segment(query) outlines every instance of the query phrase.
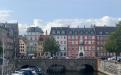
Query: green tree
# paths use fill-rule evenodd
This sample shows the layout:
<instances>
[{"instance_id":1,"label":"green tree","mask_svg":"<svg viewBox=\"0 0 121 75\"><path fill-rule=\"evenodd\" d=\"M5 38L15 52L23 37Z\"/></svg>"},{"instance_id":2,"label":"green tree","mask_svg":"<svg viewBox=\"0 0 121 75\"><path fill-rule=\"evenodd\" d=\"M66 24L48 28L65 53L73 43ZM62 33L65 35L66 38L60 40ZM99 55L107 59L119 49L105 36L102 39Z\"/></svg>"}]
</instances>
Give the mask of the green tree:
<instances>
[{"instance_id":1,"label":"green tree","mask_svg":"<svg viewBox=\"0 0 121 75\"><path fill-rule=\"evenodd\" d=\"M0 47L0 57L3 51L2 47Z\"/></svg>"},{"instance_id":2,"label":"green tree","mask_svg":"<svg viewBox=\"0 0 121 75\"><path fill-rule=\"evenodd\" d=\"M2 44L0 40L0 57L3 51Z\"/></svg>"},{"instance_id":3,"label":"green tree","mask_svg":"<svg viewBox=\"0 0 121 75\"><path fill-rule=\"evenodd\" d=\"M44 49L44 52L51 52L49 53L54 54L59 51L60 51L59 45L53 37L49 37L49 38L45 40L43 45Z\"/></svg>"},{"instance_id":4,"label":"green tree","mask_svg":"<svg viewBox=\"0 0 121 75\"><path fill-rule=\"evenodd\" d=\"M115 52L116 54L116 58L117 60L117 56L120 54L121 50L121 20L117 25L117 29L113 32L112 32L107 41L105 45L105 49L110 52Z\"/></svg>"}]
</instances>

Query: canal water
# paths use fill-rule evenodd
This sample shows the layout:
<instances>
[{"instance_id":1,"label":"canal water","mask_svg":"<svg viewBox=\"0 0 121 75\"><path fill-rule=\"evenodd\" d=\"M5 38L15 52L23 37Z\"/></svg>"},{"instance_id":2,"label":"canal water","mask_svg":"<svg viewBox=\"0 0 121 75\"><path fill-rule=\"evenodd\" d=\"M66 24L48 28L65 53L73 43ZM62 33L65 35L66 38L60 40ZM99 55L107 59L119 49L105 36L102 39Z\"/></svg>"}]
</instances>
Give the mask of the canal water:
<instances>
[{"instance_id":1,"label":"canal water","mask_svg":"<svg viewBox=\"0 0 121 75\"><path fill-rule=\"evenodd\" d=\"M86 73L76 72L75 72L67 72L63 74L46 74L49 75L107 75L99 72Z\"/></svg>"}]
</instances>

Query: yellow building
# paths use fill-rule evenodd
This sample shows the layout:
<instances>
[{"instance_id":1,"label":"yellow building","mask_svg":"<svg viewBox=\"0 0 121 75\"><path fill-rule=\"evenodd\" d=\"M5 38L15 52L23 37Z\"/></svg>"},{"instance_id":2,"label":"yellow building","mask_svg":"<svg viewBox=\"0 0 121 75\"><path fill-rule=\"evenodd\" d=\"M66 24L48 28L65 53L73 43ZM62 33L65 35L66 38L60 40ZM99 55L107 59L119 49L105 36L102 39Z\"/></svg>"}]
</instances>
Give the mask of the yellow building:
<instances>
[{"instance_id":1,"label":"yellow building","mask_svg":"<svg viewBox=\"0 0 121 75\"><path fill-rule=\"evenodd\" d=\"M27 41L25 37L20 36L19 39L19 52L21 56L26 56L27 54Z\"/></svg>"},{"instance_id":2,"label":"yellow building","mask_svg":"<svg viewBox=\"0 0 121 75\"><path fill-rule=\"evenodd\" d=\"M37 49L37 53L36 51L37 57L41 57L43 54L44 47L43 46L44 42L48 37L48 35L40 35L38 42Z\"/></svg>"}]
</instances>

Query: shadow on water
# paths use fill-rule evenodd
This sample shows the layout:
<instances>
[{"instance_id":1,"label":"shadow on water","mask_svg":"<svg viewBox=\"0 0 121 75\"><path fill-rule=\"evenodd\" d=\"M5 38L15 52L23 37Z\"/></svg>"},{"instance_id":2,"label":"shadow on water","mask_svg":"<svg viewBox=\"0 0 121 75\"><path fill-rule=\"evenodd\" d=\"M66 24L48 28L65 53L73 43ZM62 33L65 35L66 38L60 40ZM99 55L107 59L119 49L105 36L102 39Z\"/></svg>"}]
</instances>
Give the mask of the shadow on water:
<instances>
[{"instance_id":1,"label":"shadow on water","mask_svg":"<svg viewBox=\"0 0 121 75\"><path fill-rule=\"evenodd\" d=\"M95 72L92 66L85 64L80 67L80 72L75 71L71 72L72 71L67 72L69 71L59 73L57 72L53 72L52 74L48 73L47 75L106 75L99 72Z\"/></svg>"},{"instance_id":2,"label":"shadow on water","mask_svg":"<svg viewBox=\"0 0 121 75\"><path fill-rule=\"evenodd\" d=\"M49 74L45 74L48 75L106 75L99 72L84 72L86 73L82 72L64 72L66 73L61 73Z\"/></svg>"}]
</instances>

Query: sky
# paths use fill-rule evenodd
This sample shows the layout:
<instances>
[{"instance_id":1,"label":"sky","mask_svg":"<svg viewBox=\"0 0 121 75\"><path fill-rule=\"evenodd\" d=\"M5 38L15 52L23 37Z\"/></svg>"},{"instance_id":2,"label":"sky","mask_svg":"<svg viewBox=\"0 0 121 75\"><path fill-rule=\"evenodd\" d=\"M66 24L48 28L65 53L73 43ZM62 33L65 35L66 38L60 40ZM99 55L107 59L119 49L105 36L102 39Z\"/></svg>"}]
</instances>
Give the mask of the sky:
<instances>
[{"instance_id":1,"label":"sky","mask_svg":"<svg viewBox=\"0 0 121 75\"><path fill-rule=\"evenodd\" d=\"M22 35L25 31L27 27L33 26L37 26L41 27L44 31L47 30L51 30L49 29L53 26L65 26L70 25L73 27L79 26L82 25L88 25L86 26L93 24L100 25L98 26L107 25L114 26L117 22L121 20L121 0L0 0L0 22L8 21L11 22L16 22L16 20L19 24L20 35L21 33Z\"/></svg>"}]
</instances>

